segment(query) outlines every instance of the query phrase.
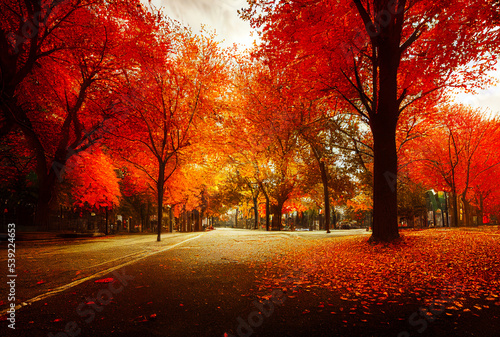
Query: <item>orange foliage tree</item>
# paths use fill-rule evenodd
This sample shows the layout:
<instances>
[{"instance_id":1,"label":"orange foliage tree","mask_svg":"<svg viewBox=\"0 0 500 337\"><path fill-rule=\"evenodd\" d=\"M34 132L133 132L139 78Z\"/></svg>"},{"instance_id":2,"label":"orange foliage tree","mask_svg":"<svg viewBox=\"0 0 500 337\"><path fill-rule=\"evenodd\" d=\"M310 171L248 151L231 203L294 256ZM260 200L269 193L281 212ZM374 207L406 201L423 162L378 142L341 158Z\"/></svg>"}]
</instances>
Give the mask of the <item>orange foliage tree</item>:
<instances>
[{"instance_id":1,"label":"orange foliage tree","mask_svg":"<svg viewBox=\"0 0 500 337\"><path fill-rule=\"evenodd\" d=\"M290 92L285 89L287 79L266 66L246 64L241 67L237 87L240 94L239 120L235 125L238 134L233 136L233 140L236 140L236 151L241 158L240 162L249 165L252 179L247 181L254 190L253 195L254 201L256 192L252 185L257 185L266 199L266 228L269 228L268 214L273 213L272 228L281 229L281 220L285 203L299 192L298 188L303 177L303 168L302 161L298 154L300 145L299 138L294 122L294 114L293 109L290 105ZM251 177L247 175L247 179Z\"/></svg>"},{"instance_id":2,"label":"orange foliage tree","mask_svg":"<svg viewBox=\"0 0 500 337\"><path fill-rule=\"evenodd\" d=\"M186 29L163 20L159 26L159 32L130 52L139 60L138 69L125 73L126 81L120 105L127 113L126 117L118 121L119 127L110 134L110 145L123 160L142 172L150 181L157 198L158 233L157 240L161 240L162 215L166 183L179 167L190 160L186 152L191 145L199 140L200 131L204 126L203 122L212 114L221 97L224 97L225 66L223 54L212 36L196 36Z\"/></svg>"}]
</instances>

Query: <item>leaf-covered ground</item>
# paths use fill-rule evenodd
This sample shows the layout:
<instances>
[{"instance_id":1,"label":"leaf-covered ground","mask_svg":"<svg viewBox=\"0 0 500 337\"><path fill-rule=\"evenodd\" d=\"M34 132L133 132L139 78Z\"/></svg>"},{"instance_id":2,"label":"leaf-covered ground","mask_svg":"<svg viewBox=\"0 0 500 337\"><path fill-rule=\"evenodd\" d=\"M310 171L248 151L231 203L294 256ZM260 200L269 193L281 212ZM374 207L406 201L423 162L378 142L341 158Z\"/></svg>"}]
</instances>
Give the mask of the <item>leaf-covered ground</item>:
<instances>
[{"instance_id":1,"label":"leaf-covered ground","mask_svg":"<svg viewBox=\"0 0 500 337\"><path fill-rule=\"evenodd\" d=\"M340 300L345 302L345 308L332 308L332 314L345 310L361 312L369 315L374 306L390 304L405 306L409 303L430 307L440 314L446 309L446 315L453 315L453 312L470 312L477 315L484 309L500 305L500 232L496 229L479 231L441 230L403 231L401 242L384 245L369 245L366 237L337 238L323 241L316 245L297 250L267 264L258 277L258 289L264 299L272 288L281 288L289 298L294 298L298 293L320 288L332 291L340 296Z\"/></svg>"}]
</instances>

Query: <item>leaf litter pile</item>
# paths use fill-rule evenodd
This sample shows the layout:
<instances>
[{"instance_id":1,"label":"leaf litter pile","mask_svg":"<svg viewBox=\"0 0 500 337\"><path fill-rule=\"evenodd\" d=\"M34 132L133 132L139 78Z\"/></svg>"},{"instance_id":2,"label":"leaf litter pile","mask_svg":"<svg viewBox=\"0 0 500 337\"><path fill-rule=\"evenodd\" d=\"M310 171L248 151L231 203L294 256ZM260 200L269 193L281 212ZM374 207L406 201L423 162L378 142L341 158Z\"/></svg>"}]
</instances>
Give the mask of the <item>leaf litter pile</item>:
<instances>
[{"instance_id":1,"label":"leaf litter pile","mask_svg":"<svg viewBox=\"0 0 500 337\"><path fill-rule=\"evenodd\" d=\"M269 294L272 289L279 288L290 298L295 298L297 293L322 288L336 293L348 308L361 310L365 314L370 314L370 310L375 306L390 304L403 306L413 302L421 306L440 304L445 307L448 315L452 312L469 312L477 317L481 310L500 305L500 231L472 232L445 230L425 230L423 231L404 231L399 242L391 244L370 245L365 237L333 238L292 252L268 263L257 277L258 297L265 298L269 296L259 294ZM323 307L324 303L320 302L318 307ZM304 313L311 312L306 309Z\"/></svg>"}]
</instances>

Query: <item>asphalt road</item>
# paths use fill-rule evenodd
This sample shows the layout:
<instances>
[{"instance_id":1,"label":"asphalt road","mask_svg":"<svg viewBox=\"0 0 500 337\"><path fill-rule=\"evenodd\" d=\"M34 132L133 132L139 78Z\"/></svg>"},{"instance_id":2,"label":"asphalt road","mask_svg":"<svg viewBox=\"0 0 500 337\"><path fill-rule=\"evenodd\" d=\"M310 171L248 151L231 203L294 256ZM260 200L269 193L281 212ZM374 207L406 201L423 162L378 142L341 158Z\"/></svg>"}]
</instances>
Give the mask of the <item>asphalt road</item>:
<instances>
[{"instance_id":1,"label":"asphalt road","mask_svg":"<svg viewBox=\"0 0 500 337\"><path fill-rule=\"evenodd\" d=\"M318 232L261 232L242 230L219 229L205 233L165 234L162 242L156 242L155 235L140 235L68 241L20 244L17 248L18 277L16 283L16 297L24 304L15 311L16 331L8 328L9 320L0 322L0 336L229 336L411 336L400 332L409 330L406 318L419 309L418 305L402 307L389 303L370 309L371 315L368 320L358 321L355 310L338 311L338 307L347 307L340 299L340 294L321 289L312 289L296 286L292 289L276 289L271 292L258 289L256 280L261 270L271 262L278 263L283 256L292 251L312 246L320 240L342 240L341 235L367 235L364 230L334 231L330 234ZM475 336L473 325L489 323L474 316L459 323L444 317L434 323L422 334L411 332L419 336ZM6 282L2 282L2 293L7 293ZM2 309L9 303L3 298ZM478 333L483 337L489 333ZM6 265L5 258L0 263Z\"/></svg>"}]
</instances>

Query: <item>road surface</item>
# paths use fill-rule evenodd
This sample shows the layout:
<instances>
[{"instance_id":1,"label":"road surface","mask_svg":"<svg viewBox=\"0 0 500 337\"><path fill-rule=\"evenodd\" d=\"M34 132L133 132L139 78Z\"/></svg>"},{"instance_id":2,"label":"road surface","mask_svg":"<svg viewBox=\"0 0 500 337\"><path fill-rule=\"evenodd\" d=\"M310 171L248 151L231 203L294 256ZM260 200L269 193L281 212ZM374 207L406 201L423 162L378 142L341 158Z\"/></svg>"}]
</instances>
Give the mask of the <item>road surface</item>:
<instances>
[{"instance_id":1,"label":"road surface","mask_svg":"<svg viewBox=\"0 0 500 337\"><path fill-rule=\"evenodd\" d=\"M366 235L364 230L333 231L329 234L318 232L269 232L229 229L219 229L210 232L165 234L161 242L156 242L156 235L136 235L66 241L19 243L16 252L18 275L16 282L16 297L20 304L15 313L15 331L8 328L9 320L0 322L0 336L9 336L241 336L407 336L404 331L409 330L406 318L418 309L418 304L403 307L390 303L381 303L375 308L369 308L370 316L362 321L356 317L356 310L341 302L341 295L319 288L312 288L295 285L287 289L279 287L270 292L259 287L257 279L263 270L267 270L292 251L312 247L319 242L343 240L343 236ZM475 317L458 322L443 317L419 336L469 336L482 321ZM2 282L2 294L7 292L6 282ZM5 312L7 301L2 298L2 308ZM4 258L0 263L7 264ZM489 336L487 331L482 337Z\"/></svg>"}]
</instances>

